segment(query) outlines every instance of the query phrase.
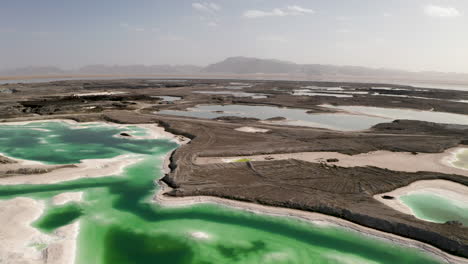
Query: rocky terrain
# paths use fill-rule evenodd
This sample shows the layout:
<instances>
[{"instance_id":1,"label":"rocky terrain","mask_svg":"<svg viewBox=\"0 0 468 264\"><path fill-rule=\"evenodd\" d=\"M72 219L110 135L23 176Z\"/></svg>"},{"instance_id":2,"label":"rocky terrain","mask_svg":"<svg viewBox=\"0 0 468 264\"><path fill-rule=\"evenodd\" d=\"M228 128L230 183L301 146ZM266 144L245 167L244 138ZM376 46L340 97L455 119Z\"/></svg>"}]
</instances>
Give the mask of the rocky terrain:
<instances>
[{"instance_id":1,"label":"rocky terrain","mask_svg":"<svg viewBox=\"0 0 468 264\"><path fill-rule=\"evenodd\" d=\"M468 114L468 104L460 101L468 99L468 92L430 89L378 84L270 81L248 81L249 85L237 89L246 92L268 94L266 98L235 97L231 95L192 93L196 91L233 91L231 80L180 80L170 81L135 79L129 80L97 81L62 81L47 83L1 85L0 89L15 89L15 93L4 93L0 98L0 120L5 122L23 120L59 118L67 118L79 121L91 121L102 120L119 123L157 123L165 127L167 131L190 138L192 142L177 149L171 157L171 172L161 179L174 189L165 195L176 196L207 195L322 213L342 218L358 224L430 244L455 255L468 257L468 228L459 225L430 223L396 211L373 199L374 195L390 191L418 180L435 179L445 179L468 186L468 180L465 176L426 172L411 173L372 167L337 167L332 163L313 163L295 160L277 160L200 165L194 163L196 157L225 157L242 155L330 151L353 155L379 150L419 153L440 153L450 148L468 144L468 126L441 124L409 120L401 120L379 124L366 131L348 132L306 127L281 126L261 123L254 119L225 117L214 120L160 115L158 111L169 109L182 110L200 104L233 104L272 105L307 109L311 113L332 111L320 105L357 105L406 108L439 111L461 114ZM352 98L325 96L293 96L292 91L307 86L319 86L322 93L334 93L326 88L341 86L344 91L355 92ZM264 129L265 133L250 133L234 130L241 127L253 127ZM181 100L167 102L156 96L179 96ZM397 96L379 96L372 94L377 92Z\"/></svg>"},{"instance_id":2,"label":"rocky terrain","mask_svg":"<svg viewBox=\"0 0 468 264\"><path fill-rule=\"evenodd\" d=\"M13 160L0 155L0 164L12 164L17 162Z\"/></svg>"}]
</instances>

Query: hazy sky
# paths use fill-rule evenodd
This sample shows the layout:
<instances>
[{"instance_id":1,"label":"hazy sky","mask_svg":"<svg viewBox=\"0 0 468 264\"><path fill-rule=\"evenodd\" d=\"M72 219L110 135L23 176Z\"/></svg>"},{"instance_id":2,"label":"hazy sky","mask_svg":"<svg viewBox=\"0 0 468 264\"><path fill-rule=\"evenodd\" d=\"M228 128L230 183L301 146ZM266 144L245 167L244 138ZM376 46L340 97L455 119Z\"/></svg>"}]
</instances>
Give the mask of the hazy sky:
<instances>
[{"instance_id":1,"label":"hazy sky","mask_svg":"<svg viewBox=\"0 0 468 264\"><path fill-rule=\"evenodd\" d=\"M247 56L287 60L299 63L313 63L398 68L402 69L468 72L468 0L250 0L214 0L204 1L170 0L0 0L0 68L46 65L73 68L89 64L191 64L204 65L218 61L230 56Z\"/></svg>"}]
</instances>

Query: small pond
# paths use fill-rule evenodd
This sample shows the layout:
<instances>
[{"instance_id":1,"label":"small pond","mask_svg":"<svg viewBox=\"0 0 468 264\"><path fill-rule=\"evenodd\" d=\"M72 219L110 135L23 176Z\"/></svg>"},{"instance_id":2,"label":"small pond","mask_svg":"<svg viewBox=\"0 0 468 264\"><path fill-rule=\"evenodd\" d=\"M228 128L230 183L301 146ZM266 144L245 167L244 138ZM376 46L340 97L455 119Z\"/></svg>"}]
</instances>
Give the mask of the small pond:
<instances>
[{"instance_id":1,"label":"small pond","mask_svg":"<svg viewBox=\"0 0 468 264\"><path fill-rule=\"evenodd\" d=\"M314 114L307 113L307 109L282 108L271 106L235 105L200 105L188 109L188 111L166 110L158 112L160 114L184 116L200 118L207 118L211 119L226 116L247 117L265 120L276 117L283 117L287 120L273 121L278 124L315 127L339 130L362 130L367 129L376 124L386 122L392 121L387 118L341 113L320 113Z\"/></svg>"}]
</instances>

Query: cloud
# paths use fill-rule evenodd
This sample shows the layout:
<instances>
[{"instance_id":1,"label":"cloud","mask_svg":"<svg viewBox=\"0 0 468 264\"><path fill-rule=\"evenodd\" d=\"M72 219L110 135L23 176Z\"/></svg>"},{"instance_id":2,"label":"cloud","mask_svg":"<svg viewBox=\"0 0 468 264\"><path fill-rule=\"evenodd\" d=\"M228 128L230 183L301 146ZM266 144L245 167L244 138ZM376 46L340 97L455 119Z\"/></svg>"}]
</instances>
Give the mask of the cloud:
<instances>
[{"instance_id":1,"label":"cloud","mask_svg":"<svg viewBox=\"0 0 468 264\"><path fill-rule=\"evenodd\" d=\"M338 21L346 22L344 21L350 21L351 19L351 17L345 16L338 16L334 18Z\"/></svg>"},{"instance_id":2,"label":"cloud","mask_svg":"<svg viewBox=\"0 0 468 264\"><path fill-rule=\"evenodd\" d=\"M196 2L192 3L192 8L198 11L204 12L208 12L213 13L218 11L222 9L221 8L218 4L211 2Z\"/></svg>"},{"instance_id":3,"label":"cloud","mask_svg":"<svg viewBox=\"0 0 468 264\"><path fill-rule=\"evenodd\" d=\"M218 25L218 23L213 21L211 21L206 24L210 27L217 27Z\"/></svg>"},{"instance_id":4,"label":"cloud","mask_svg":"<svg viewBox=\"0 0 468 264\"><path fill-rule=\"evenodd\" d=\"M211 2L195 2L193 3L192 4L192 8L201 13L202 13L199 17L200 20L207 26L213 28L218 27L218 16L219 18L218 11L220 11L222 7L215 3Z\"/></svg>"},{"instance_id":5,"label":"cloud","mask_svg":"<svg viewBox=\"0 0 468 264\"><path fill-rule=\"evenodd\" d=\"M270 42L284 43L288 43L289 41L289 39L283 36L269 35L265 36L261 36L257 37L258 42L259 41Z\"/></svg>"},{"instance_id":6,"label":"cloud","mask_svg":"<svg viewBox=\"0 0 468 264\"><path fill-rule=\"evenodd\" d=\"M273 17L295 16L299 15L310 14L316 13L315 12L315 11L311 9L305 8L296 5L290 6L289 6L285 8L275 8L270 11L254 10L248 10L244 12L243 16L247 18L252 18Z\"/></svg>"},{"instance_id":7,"label":"cloud","mask_svg":"<svg viewBox=\"0 0 468 264\"><path fill-rule=\"evenodd\" d=\"M185 40L185 37L179 35L169 34L168 35L164 35L160 36L161 41L162 40L169 41L181 41Z\"/></svg>"},{"instance_id":8,"label":"cloud","mask_svg":"<svg viewBox=\"0 0 468 264\"><path fill-rule=\"evenodd\" d=\"M52 32L48 31L36 31L32 32L32 34L33 36L44 37L52 35Z\"/></svg>"},{"instance_id":9,"label":"cloud","mask_svg":"<svg viewBox=\"0 0 468 264\"><path fill-rule=\"evenodd\" d=\"M210 3L209 6L212 10L217 11L218 11L222 8L220 6L214 3Z\"/></svg>"},{"instance_id":10,"label":"cloud","mask_svg":"<svg viewBox=\"0 0 468 264\"><path fill-rule=\"evenodd\" d=\"M12 28L1 28L0 26L0 33L12 33L16 32L16 30Z\"/></svg>"},{"instance_id":11,"label":"cloud","mask_svg":"<svg viewBox=\"0 0 468 264\"><path fill-rule=\"evenodd\" d=\"M337 32L338 33L344 34L351 33L352 33L352 30L345 28L340 28L342 29L338 29Z\"/></svg>"},{"instance_id":12,"label":"cloud","mask_svg":"<svg viewBox=\"0 0 468 264\"><path fill-rule=\"evenodd\" d=\"M244 17L251 18L256 18L272 16L286 16L287 14L282 10L278 8L276 8L271 11L252 10L248 10L244 12Z\"/></svg>"},{"instance_id":13,"label":"cloud","mask_svg":"<svg viewBox=\"0 0 468 264\"><path fill-rule=\"evenodd\" d=\"M132 26L127 23L120 23L120 27L128 31L142 32L146 31L146 29L142 27L138 27ZM151 31L155 32L154 27Z\"/></svg>"},{"instance_id":14,"label":"cloud","mask_svg":"<svg viewBox=\"0 0 468 264\"><path fill-rule=\"evenodd\" d=\"M378 45L382 45L382 44L386 43L386 40L382 37L378 37L374 39L374 43Z\"/></svg>"},{"instance_id":15,"label":"cloud","mask_svg":"<svg viewBox=\"0 0 468 264\"><path fill-rule=\"evenodd\" d=\"M424 12L427 16L436 17L456 17L461 16L461 14L456 8L452 7L445 7L433 5L428 5L424 7Z\"/></svg>"},{"instance_id":16,"label":"cloud","mask_svg":"<svg viewBox=\"0 0 468 264\"><path fill-rule=\"evenodd\" d=\"M303 8L299 6L295 5L291 6L288 6L288 10L292 12L295 12L305 14L311 14L315 13L315 11L311 9Z\"/></svg>"}]
</instances>

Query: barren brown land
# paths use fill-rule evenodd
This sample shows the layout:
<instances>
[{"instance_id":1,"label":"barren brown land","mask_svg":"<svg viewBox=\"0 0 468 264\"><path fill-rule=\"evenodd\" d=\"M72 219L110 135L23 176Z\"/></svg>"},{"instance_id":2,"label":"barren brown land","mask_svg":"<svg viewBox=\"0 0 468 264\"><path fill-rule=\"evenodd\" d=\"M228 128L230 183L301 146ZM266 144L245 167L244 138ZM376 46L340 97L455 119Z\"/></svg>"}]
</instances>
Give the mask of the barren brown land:
<instances>
[{"instance_id":1,"label":"barren brown land","mask_svg":"<svg viewBox=\"0 0 468 264\"><path fill-rule=\"evenodd\" d=\"M399 120L378 124L367 130L348 132L308 127L265 124L254 118L225 117L209 119L164 115L157 112L163 110L182 110L202 104L263 105L302 108L312 113L339 111L321 106L325 104L340 106L371 106L445 112L466 115L468 111L468 103L461 102L468 99L468 92L418 88L406 86L360 83L299 82L285 81L240 81L249 85L229 89L233 80L161 80L133 79L129 80L79 80L42 83L0 85L0 117L3 122L52 119L71 119L79 122L102 121L121 123L158 123L171 133L187 137L192 140L175 151L170 160L171 171L161 180L173 188L164 195L176 197L197 196L213 196L273 206L290 208L330 215L370 228L427 243L454 255L468 258L468 228L454 223L439 224L424 221L396 210L376 200L374 196L392 191L422 180L445 180L468 186L468 179L464 173L456 174L456 170L412 171L406 168L351 165L341 166L332 161L315 162L293 159L274 159L229 163L201 164L196 159L310 152L331 152L349 155L356 155L380 151L387 151L409 155L439 154L456 147L468 147L468 126L450 124L450 119L445 124L408 120ZM348 93L354 97L314 96L293 96L291 91L308 86L320 86L317 92L337 95L329 87L341 87L340 93ZM227 94L192 93L196 91L237 91L266 94L266 98L237 97ZM36 169L65 169L61 168L36 168L29 164L24 172L15 165L14 176ZM179 96L180 100L167 102L156 96ZM15 162L0 156L0 163ZM8 172L0 172L0 177L8 177ZM258 130L240 129L249 126Z\"/></svg>"}]
</instances>

